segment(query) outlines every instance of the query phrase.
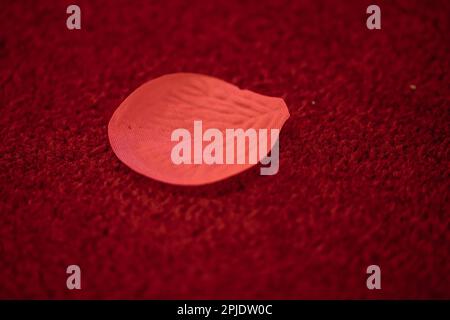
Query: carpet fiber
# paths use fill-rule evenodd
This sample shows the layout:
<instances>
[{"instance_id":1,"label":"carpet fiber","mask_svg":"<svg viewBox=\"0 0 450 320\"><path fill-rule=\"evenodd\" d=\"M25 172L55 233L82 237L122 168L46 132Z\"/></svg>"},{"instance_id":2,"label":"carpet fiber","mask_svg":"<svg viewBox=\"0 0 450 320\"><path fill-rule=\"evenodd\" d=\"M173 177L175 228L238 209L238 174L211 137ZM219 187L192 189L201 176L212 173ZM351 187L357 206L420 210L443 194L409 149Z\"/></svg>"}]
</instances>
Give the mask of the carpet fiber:
<instances>
[{"instance_id":1,"label":"carpet fiber","mask_svg":"<svg viewBox=\"0 0 450 320\"><path fill-rule=\"evenodd\" d=\"M449 170L450 150L450 38L450 1L376 1L382 11L382 29L371 31L366 28L366 9L373 1L129 1L77 1L82 13L81 31L66 29L66 8L73 1L7 1L0 8L0 298L434 298L450 298ZM108 142L107 123L117 107L137 86L160 75L177 72L192 72L210 75L262 94L283 97L291 115L280 134L280 172L274 176L260 176L258 167L224 181L203 187L180 187L163 184L133 172L115 157ZM82 290L66 290L66 266L77 263L82 269ZM366 289L366 268L373 263L381 267L382 291Z\"/></svg>"}]
</instances>

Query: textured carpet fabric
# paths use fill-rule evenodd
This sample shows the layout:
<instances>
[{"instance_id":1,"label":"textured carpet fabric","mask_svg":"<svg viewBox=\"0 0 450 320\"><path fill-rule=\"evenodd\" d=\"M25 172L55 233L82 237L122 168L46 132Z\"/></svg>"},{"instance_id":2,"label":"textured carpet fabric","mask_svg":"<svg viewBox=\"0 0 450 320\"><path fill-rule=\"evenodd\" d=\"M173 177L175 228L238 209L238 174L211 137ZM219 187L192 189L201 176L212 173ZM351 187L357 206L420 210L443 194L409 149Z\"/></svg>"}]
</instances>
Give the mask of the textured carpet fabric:
<instances>
[{"instance_id":1,"label":"textured carpet fabric","mask_svg":"<svg viewBox=\"0 0 450 320\"><path fill-rule=\"evenodd\" d=\"M80 1L76 1L82 12L81 31L66 29L66 8L72 1L6 1L0 6L0 298L450 298L450 236L449 232L450 88L449 1L376 1L382 9L382 31L369 31L366 27L366 8L373 1ZM160 183L133 172L116 158L108 142L107 123L123 99L145 81L173 72L193 72L207 74L266 95L284 97L291 115L280 135L280 172L274 176L260 176L258 167L225 181L203 187L178 187ZM82 269L82 290L66 290L66 266L77 263ZM366 287L366 267L378 263L382 272L382 290L369 291Z\"/></svg>"}]
</instances>

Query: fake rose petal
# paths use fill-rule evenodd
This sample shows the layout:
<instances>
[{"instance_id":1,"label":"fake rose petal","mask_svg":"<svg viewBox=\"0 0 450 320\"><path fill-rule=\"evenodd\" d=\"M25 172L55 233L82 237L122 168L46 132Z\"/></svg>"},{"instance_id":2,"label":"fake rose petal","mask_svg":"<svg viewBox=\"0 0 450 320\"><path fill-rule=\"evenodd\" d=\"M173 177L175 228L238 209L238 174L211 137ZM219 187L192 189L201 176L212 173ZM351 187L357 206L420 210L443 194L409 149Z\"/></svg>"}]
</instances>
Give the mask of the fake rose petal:
<instances>
[{"instance_id":1,"label":"fake rose petal","mask_svg":"<svg viewBox=\"0 0 450 320\"><path fill-rule=\"evenodd\" d=\"M202 134L210 128L218 129L223 135L223 156L225 160L226 146L226 129L244 129L267 130L280 129L289 116L287 106L281 98L264 96L247 90L242 90L235 86L219 79L199 74L177 73L162 76L145 83L129 95L115 111L109 123L108 133L111 146L117 157L133 170L146 176L164 182L179 185L198 185L210 183L230 177L255 165L247 160L243 164L236 161L232 164L220 163L207 164L202 162L202 151L195 149L194 134L194 122L201 123ZM175 164L171 156L174 147L178 142L171 139L174 130L184 128L190 132L191 140L191 164ZM257 160L262 160L276 143L269 134L267 152L259 155ZM235 149L234 161L240 152L245 152L246 160L249 155L249 144L245 143L245 150ZM205 149L210 141L200 141L200 148Z\"/></svg>"}]
</instances>

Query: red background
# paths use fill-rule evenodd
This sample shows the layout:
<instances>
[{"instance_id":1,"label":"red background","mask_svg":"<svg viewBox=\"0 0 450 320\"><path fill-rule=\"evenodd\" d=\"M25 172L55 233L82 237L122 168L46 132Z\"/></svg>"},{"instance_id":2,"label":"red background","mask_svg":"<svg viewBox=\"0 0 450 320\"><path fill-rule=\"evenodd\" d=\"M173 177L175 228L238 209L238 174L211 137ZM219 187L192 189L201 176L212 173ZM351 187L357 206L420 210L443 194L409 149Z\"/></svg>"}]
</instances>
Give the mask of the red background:
<instances>
[{"instance_id":1,"label":"red background","mask_svg":"<svg viewBox=\"0 0 450 320\"><path fill-rule=\"evenodd\" d=\"M2 1L0 12L0 298L450 298L449 171L450 116L449 35L450 1L154 1L75 1L82 9L82 31L68 31L65 25L67 1ZM202 187L179 187L162 184L134 173L115 157L108 142L107 125L114 110L138 85L160 75L181 71L208 74L260 93L284 98L292 115L281 132L280 171L276 176L260 176L258 167L225 181ZM382 9L382 31L368 31L365 25L367 5L377 3ZM82 270L82 291L67 291L65 269L70 264L78 264ZM382 271L382 291L369 291L366 287L366 266L378 263Z\"/></svg>"}]
</instances>

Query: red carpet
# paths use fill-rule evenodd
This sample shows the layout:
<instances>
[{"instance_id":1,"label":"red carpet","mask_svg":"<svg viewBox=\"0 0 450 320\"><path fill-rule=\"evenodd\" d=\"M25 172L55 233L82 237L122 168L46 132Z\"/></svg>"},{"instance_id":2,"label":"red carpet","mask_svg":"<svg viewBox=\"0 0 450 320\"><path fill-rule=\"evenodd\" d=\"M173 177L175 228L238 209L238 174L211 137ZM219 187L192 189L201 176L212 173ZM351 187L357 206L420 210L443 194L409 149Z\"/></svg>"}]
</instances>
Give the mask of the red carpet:
<instances>
[{"instance_id":1,"label":"red carpet","mask_svg":"<svg viewBox=\"0 0 450 320\"><path fill-rule=\"evenodd\" d=\"M270 1L143 1L76 1L82 12L82 30L69 32L66 27L66 8L73 1L11 1L3 3L0 10L0 298L444 298L450 298L449 170L450 150L450 42L449 1L376 1L382 12L382 31L368 31L365 25L367 7L373 1ZM265 95L284 97L291 115L280 134L280 172L274 176L260 176L258 167L220 183L201 187L176 187L151 180L133 172L115 157L108 142L107 124L115 109L133 90L147 80L175 71L207 74ZM65 269L70 264L78 264L82 270L82 290L67 291ZM366 289L366 266L378 263L382 272L382 291Z\"/></svg>"}]
</instances>

